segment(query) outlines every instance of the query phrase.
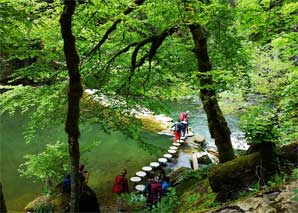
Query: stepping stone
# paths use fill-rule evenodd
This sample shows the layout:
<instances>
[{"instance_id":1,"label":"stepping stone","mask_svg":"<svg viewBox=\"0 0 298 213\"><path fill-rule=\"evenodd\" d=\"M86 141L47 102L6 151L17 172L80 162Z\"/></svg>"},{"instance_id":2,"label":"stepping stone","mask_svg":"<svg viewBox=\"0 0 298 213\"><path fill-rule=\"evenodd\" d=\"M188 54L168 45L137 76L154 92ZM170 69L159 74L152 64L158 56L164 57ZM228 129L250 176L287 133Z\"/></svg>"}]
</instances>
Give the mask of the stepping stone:
<instances>
[{"instance_id":1,"label":"stepping stone","mask_svg":"<svg viewBox=\"0 0 298 213\"><path fill-rule=\"evenodd\" d=\"M150 165L152 167L157 168L160 164L161 163L155 162L151 162Z\"/></svg>"},{"instance_id":2,"label":"stepping stone","mask_svg":"<svg viewBox=\"0 0 298 213\"><path fill-rule=\"evenodd\" d=\"M136 183L141 181L141 178L139 177L131 177L130 180L131 182L135 182Z\"/></svg>"},{"instance_id":3,"label":"stepping stone","mask_svg":"<svg viewBox=\"0 0 298 213\"><path fill-rule=\"evenodd\" d=\"M167 161L167 159L165 158L160 158L157 160L161 163L166 163Z\"/></svg>"},{"instance_id":4,"label":"stepping stone","mask_svg":"<svg viewBox=\"0 0 298 213\"><path fill-rule=\"evenodd\" d=\"M168 149L168 153L172 154L176 154L177 151L175 150L170 149L169 151Z\"/></svg>"},{"instance_id":5,"label":"stepping stone","mask_svg":"<svg viewBox=\"0 0 298 213\"><path fill-rule=\"evenodd\" d=\"M146 172L142 171L138 171L137 173L136 171L136 175L140 177L145 177L146 176Z\"/></svg>"},{"instance_id":6,"label":"stepping stone","mask_svg":"<svg viewBox=\"0 0 298 213\"><path fill-rule=\"evenodd\" d=\"M188 132L187 136L190 137L194 136L194 133L192 132Z\"/></svg>"},{"instance_id":7,"label":"stepping stone","mask_svg":"<svg viewBox=\"0 0 298 213\"><path fill-rule=\"evenodd\" d=\"M136 185L135 188L137 191L143 191L145 189L145 185L139 184L140 185Z\"/></svg>"},{"instance_id":8,"label":"stepping stone","mask_svg":"<svg viewBox=\"0 0 298 213\"><path fill-rule=\"evenodd\" d=\"M186 135L185 137L181 137L181 140L185 140L187 137Z\"/></svg>"},{"instance_id":9,"label":"stepping stone","mask_svg":"<svg viewBox=\"0 0 298 213\"><path fill-rule=\"evenodd\" d=\"M170 154L164 154L163 156L168 159L171 159L173 156Z\"/></svg>"},{"instance_id":10,"label":"stepping stone","mask_svg":"<svg viewBox=\"0 0 298 213\"><path fill-rule=\"evenodd\" d=\"M173 143L173 145L178 147L178 146L182 145L179 143L175 143L177 142Z\"/></svg>"},{"instance_id":11,"label":"stepping stone","mask_svg":"<svg viewBox=\"0 0 298 213\"><path fill-rule=\"evenodd\" d=\"M175 142L184 143L184 140L179 140Z\"/></svg>"},{"instance_id":12,"label":"stepping stone","mask_svg":"<svg viewBox=\"0 0 298 213\"><path fill-rule=\"evenodd\" d=\"M169 148L172 150L176 150L179 149L175 146L170 146Z\"/></svg>"},{"instance_id":13,"label":"stepping stone","mask_svg":"<svg viewBox=\"0 0 298 213\"><path fill-rule=\"evenodd\" d=\"M148 166L144 166L143 168L142 166L142 170L148 172L148 171L152 171L152 167Z\"/></svg>"}]
</instances>

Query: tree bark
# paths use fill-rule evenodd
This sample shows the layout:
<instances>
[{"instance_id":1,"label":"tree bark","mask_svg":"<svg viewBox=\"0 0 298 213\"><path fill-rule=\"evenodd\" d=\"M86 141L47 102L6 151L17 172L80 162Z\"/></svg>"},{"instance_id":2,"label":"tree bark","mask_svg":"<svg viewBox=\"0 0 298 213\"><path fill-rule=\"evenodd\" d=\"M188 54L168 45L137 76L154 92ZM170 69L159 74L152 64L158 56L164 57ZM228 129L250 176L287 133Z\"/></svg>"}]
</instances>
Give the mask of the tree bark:
<instances>
[{"instance_id":1,"label":"tree bark","mask_svg":"<svg viewBox=\"0 0 298 213\"><path fill-rule=\"evenodd\" d=\"M208 126L211 136L211 137L215 139L215 143L218 149L219 155L219 159L221 163L234 159L234 153L231 142L230 135L231 133L226 121L220 108L217 101L216 92L213 86L213 82L211 72L212 67L209 58L207 48L207 40L204 34L203 29L199 24L192 23L188 25L191 32L193 39L195 45L194 52L197 58L199 71L199 77L201 89L200 90L200 97L202 101L204 109L207 115L208 121Z\"/></svg>"},{"instance_id":2,"label":"tree bark","mask_svg":"<svg viewBox=\"0 0 298 213\"><path fill-rule=\"evenodd\" d=\"M64 41L64 53L66 60L67 67L69 75L68 109L67 116L65 126L65 130L68 135L69 150L71 167L71 193L70 212L79 212L80 185L79 174L79 165L80 159L79 142L78 140L80 135L79 128L79 123L80 109L79 107L80 99L82 96L83 90L80 77L79 67L79 63L80 59L76 50L75 42L75 38L72 33L72 16L74 13L76 2L75 0L65 0L63 12L60 19L62 37Z\"/></svg>"},{"instance_id":3,"label":"tree bark","mask_svg":"<svg viewBox=\"0 0 298 213\"><path fill-rule=\"evenodd\" d=\"M2 190L2 184L0 181L0 212L2 213L3 212L7 212L7 210L4 197Z\"/></svg>"}]
</instances>

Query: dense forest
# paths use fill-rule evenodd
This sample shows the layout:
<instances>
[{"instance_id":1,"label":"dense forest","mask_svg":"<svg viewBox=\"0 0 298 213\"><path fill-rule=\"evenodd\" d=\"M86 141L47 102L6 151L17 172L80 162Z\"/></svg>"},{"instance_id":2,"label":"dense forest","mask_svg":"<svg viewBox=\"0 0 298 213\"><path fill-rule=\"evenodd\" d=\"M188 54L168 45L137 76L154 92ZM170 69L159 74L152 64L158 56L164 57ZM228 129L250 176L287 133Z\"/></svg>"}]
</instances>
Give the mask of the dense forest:
<instances>
[{"instance_id":1,"label":"dense forest","mask_svg":"<svg viewBox=\"0 0 298 213\"><path fill-rule=\"evenodd\" d=\"M1 64L0 81L1 157L1 173L0 180L1 202L0 211L23 211L26 205L14 206L20 203L36 200L26 212L115 212L119 211L132 212L294 212L298 211L298 12L298 1L292 0L86 0L0 0ZM112 192L112 183L95 184L95 179L100 180L107 172L113 180L117 170L107 159L115 158L116 164L131 171L162 153L171 141L156 134L171 127L170 123L163 126L154 119L144 116L147 112L172 116L176 121L179 113L190 109L190 125L196 134L197 114L203 115L207 131L204 145L195 146L195 152L208 151L208 145L214 144L213 153L218 162L200 163L200 169L163 165L171 180L172 187L155 205L148 207L148 200L129 183L131 193L113 197ZM249 210L240 205L230 203L272 193L282 194L285 186L288 190L286 197L291 205L269 204L262 209ZM14 172L22 179L29 180L30 184L42 185L43 189L27 198L9 201L19 193L12 192L14 183L6 181L10 178L7 170L16 166ZM235 149L234 130L228 118L232 115L237 117L239 130L244 135L242 141L250 147L244 150ZM89 161L96 163L87 167L94 169L89 184L82 190L80 165ZM63 180L69 173L71 186L69 194L60 191ZM30 150L26 154L12 147L17 140ZM120 156L125 155L130 158L130 152L140 156L124 162ZM196 135L185 140L184 147L197 139ZM106 170L95 170L96 164L102 161ZM124 149L118 155L111 157L113 149ZM127 148L127 141L133 141L137 148ZM109 137L122 142L114 146ZM110 145L110 149L103 148L101 140ZM93 139L87 140L85 134L94 135ZM21 160L12 160L19 153ZM39 143L43 148L33 148ZM129 172L127 176L132 177L134 172ZM140 148L144 154L137 153Z\"/></svg>"}]
</instances>

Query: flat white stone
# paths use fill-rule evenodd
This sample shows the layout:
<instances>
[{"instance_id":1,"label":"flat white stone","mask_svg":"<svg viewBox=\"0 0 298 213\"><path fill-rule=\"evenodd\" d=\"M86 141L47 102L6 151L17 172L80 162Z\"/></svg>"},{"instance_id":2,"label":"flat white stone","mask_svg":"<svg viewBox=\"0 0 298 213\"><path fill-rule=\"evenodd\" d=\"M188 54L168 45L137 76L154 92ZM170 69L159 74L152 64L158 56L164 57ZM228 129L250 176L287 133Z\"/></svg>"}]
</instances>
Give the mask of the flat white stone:
<instances>
[{"instance_id":1,"label":"flat white stone","mask_svg":"<svg viewBox=\"0 0 298 213\"><path fill-rule=\"evenodd\" d=\"M143 191L145 189L145 185L139 184L141 185L137 185L136 184L135 189L139 191Z\"/></svg>"},{"instance_id":2,"label":"flat white stone","mask_svg":"<svg viewBox=\"0 0 298 213\"><path fill-rule=\"evenodd\" d=\"M179 143L175 143L177 142L173 143L173 145L178 147L178 146L182 145Z\"/></svg>"},{"instance_id":3,"label":"flat white stone","mask_svg":"<svg viewBox=\"0 0 298 213\"><path fill-rule=\"evenodd\" d=\"M152 167L158 167L160 164L157 162L151 162L150 165Z\"/></svg>"},{"instance_id":4,"label":"flat white stone","mask_svg":"<svg viewBox=\"0 0 298 213\"><path fill-rule=\"evenodd\" d=\"M152 169L153 168L149 166L146 166L142 167L142 170L145 171L151 171Z\"/></svg>"},{"instance_id":5,"label":"flat white stone","mask_svg":"<svg viewBox=\"0 0 298 213\"><path fill-rule=\"evenodd\" d=\"M163 155L164 157L169 159L173 157L171 154L165 154Z\"/></svg>"},{"instance_id":6,"label":"flat white stone","mask_svg":"<svg viewBox=\"0 0 298 213\"><path fill-rule=\"evenodd\" d=\"M169 148L172 150L176 150L179 149L175 146L170 146Z\"/></svg>"},{"instance_id":7,"label":"flat white stone","mask_svg":"<svg viewBox=\"0 0 298 213\"><path fill-rule=\"evenodd\" d=\"M167 161L167 159L165 158L160 158L157 160L161 163L166 163Z\"/></svg>"},{"instance_id":8,"label":"flat white stone","mask_svg":"<svg viewBox=\"0 0 298 213\"><path fill-rule=\"evenodd\" d=\"M130 181L135 182L140 182L141 180L141 178L139 177L132 177L131 176Z\"/></svg>"},{"instance_id":9,"label":"flat white stone","mask_svg":"<svg viewBox=\"0 0 298 213\"><path fill-rule=\"evenodd\" d=\"M137 173L136 171L136 175L140 177L145 177L146 175L146 173L142 171L138 171Z\"/></svg>"},{"instance_id":10,"label":"flat white stone","mask_svg":"<svg viewBox=\"0 0 298 213\"><path fill-rule=\"evenodd\" d=\"M192 132L188 132L187 136L190 137L194 136L194 133Z\"/></svg>"},{"instance_id":11,"label":"flat white stone","mask_svg":"<svg viewBox=\"0 0 298 213\"><path fill-rule=\"evenodd\" d=\"M184 143L184 140L179 140L175 142Z\"/></svg>"},{"instance_id":12,"label":"flat white stone","mask_svg":"<svg viewBox=\"0 0 298 213\"><path fill-rule=\"evenodd\" d=\"M176 150L174 150L171 149L167 151L169 152L167 153L174 154L176 153Z\"/></svg>"}]
</instances>

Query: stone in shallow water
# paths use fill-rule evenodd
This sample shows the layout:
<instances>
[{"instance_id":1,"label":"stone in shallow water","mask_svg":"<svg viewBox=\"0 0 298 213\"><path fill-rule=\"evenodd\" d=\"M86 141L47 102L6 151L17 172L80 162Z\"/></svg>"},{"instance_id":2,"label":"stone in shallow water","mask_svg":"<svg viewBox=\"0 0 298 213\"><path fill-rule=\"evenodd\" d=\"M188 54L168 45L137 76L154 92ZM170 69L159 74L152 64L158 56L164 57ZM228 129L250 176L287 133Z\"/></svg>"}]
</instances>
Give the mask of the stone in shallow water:
<instances>
[{"instance_id":1,"label":"stone in shallow water","mask_svg":"<svg viewBox=\"0 0 298 213\"><path fill-rule=\"evenodd\" d=\"M157 160L161 163L166 163L167 161L167 159L165 158L160 158Z\"/></svg>"},{"instance_id":2,"label":"stone in shallow water","mask_svg":"<svg viewBox=\"0 0 298 213\"><path fill-rule=\"evenodd\" d=\"M141 185L137 185L136 184L135 189L139 191L143 191L145 189L145 185L139 184Z\"/></svg>"},{"instance_id":3,"label":"stone in shallow water","mask_svg":"<svg viewBox=\"0 0 298 213\"><path fill-rule=\"evenodd\" d=\"M140 182L141 180L141 178L139 177L131 177L130 180L132 182Z\"/></svg>"},{"instance_id":4,"label":"stone in shallow water","mask_svg":"<svg viewBox=\"0 0 298 213\"><path fill-rule=\"evenodd\" d=\"M145 166L141 168L143 169L141 170L148 172L146 171L151 171L152 169L153 168L149 166Z\"/></svg>"},{"instance_id":5,"label":"stone in shallow water","mask_svg":"<svg viewBox=\"0 0 298 213\"><path fill-rule=\"evenodd\" d=\"M151 167L155 167L155 168L159 166L160 164L157 162L151 162L150 165Z\"/></svg>"},{"instance_id":6,"label":"stone in shallow water","mask_svg":"<svg viewBox=\"0 0 298 213\"><path fill-rule=\"evenodd\" d=\"M140 177L145 177L146 176L146 172L141 171L137 171L139 172L136 172L136 175Z\"/></svg>"},{"instance_id":7,"label":"stone in shallow water","mask_svg":"<svg viewBox=\"0 0 298 213\"><path fill-rule=\"evenodd\" d=\"M173 156L170 154L164 154L163 156L166 158L171 159Z\"/></svg>"},{"instance_id":8,"label":"stone in shallow water","mask_svg":"<svg viewBox=\"0 0 298 213\"><path fill-rule=\"evenodd\" d=\"M169 151L168 149L168 153L172 154L176 154L176 150L174 150L170 149Z\"/></svg>"}]
</instances>

